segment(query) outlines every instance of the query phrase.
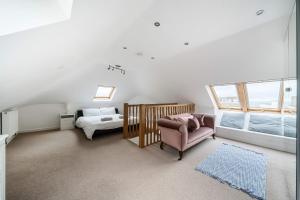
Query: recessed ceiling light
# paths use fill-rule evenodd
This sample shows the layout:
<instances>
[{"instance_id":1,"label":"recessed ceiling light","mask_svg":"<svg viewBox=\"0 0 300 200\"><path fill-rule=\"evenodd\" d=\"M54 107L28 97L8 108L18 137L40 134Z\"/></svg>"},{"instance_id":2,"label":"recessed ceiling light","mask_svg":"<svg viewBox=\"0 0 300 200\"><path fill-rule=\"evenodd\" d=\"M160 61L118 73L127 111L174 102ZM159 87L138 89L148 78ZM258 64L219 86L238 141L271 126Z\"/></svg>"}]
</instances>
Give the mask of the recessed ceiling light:
<instances>
[{"instance_id":1,"label":"recessed ceiling light","mask_svg":"<svg viewBox=\"0 0 300 200\"><path fill-rule=\"evenodd\" d=\"M156 58L155 57L151 57L152 60Z\"/></svg>"},{"instance_id":2,"label":"recessed ceiling light","mask_svg":"<svg viewBox=\"0 0 300 200\"><path fill-rule=\"evenodd\" d=\"M58 66L57 69L60 70L64 69L64 66L62 65L60 66Z\"/></svg>"},{"instance_id":3,"label":"recessed ceiling light","mask_svg":"<svg viewBox=\"0 0 300 200\"><path fill-rule=\"evenodd\" d=\"M159 23L158 21L153 24L157 27L161 26L160 25L160 21Z\"/></svg>"},{"instance_id":4,"label":"recessed ceiling light","mask_svg":"<svg viewBox=\"0 0 300 200\"><path fill-rule=\"evenodd\" d=\"M256 15L258 16L264 13L264 10L262 9L260 9L256 11Z\"/></svg>"},{"instance_id":5,"label":"recessed ceiling light","mask_svg":"<svg viewBox=\"0 0 300 200\"><path fill-rule=\"evenodd\" d=\"M137 52L136 55L139 56L143 56L143 53L141 52Z\"/></svg>"},{"instance_id":6,"label":"recessed ceiling light","mask_svg":"<svg viewBox=\"0 0 300 200\"><path fill-rule=\"evenodd\" d=\"M124 45L123 49L127 49L126 45L125 47Z\"/></svg>"},{"instance_id":7,"label":"recessed ceiling light","mask_svg":"<svg viewBox=\"0 0 300 200\"><path fill-rule=\"evenodd\" d=\"M184 45L186 45L186 46L190 44L187 42L185 42Z\"/></svg>"}]
</instances>

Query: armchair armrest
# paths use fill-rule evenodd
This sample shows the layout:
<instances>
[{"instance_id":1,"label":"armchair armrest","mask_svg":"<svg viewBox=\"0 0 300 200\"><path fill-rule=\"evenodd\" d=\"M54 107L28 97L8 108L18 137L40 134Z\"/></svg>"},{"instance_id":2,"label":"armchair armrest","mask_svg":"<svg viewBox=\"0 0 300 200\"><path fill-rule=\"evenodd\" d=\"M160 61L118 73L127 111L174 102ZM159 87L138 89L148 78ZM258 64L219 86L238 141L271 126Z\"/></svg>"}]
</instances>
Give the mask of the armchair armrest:
<instances>
[{"instance_id":1,"label":"armchair armrest","mask_svg":"<svg viewBox=\"0 0 300 200\"><path fill-rule=\"evenodd\" d=\"M161 141L167 144L172 146L181 151L183 150L187 143L188 139L188 130L186 125L181 122L176 121L167 119L160 119L158 120L158 124L161 134Z\"/></svg>"},{"instance_id":2,"label":"armchair armrest","mask_svg":"<svg viewBox=\"0 0 300 200\"><path fill-rule=\"evenodd\" d=\"M193 114L199 121L199 123L201 119L204 114L203 123L204 121L204 126L207 127L212 128L214 131L215 133L215 115L206 114L200 113L202 114Z\"/></svg>"}]
</instances>

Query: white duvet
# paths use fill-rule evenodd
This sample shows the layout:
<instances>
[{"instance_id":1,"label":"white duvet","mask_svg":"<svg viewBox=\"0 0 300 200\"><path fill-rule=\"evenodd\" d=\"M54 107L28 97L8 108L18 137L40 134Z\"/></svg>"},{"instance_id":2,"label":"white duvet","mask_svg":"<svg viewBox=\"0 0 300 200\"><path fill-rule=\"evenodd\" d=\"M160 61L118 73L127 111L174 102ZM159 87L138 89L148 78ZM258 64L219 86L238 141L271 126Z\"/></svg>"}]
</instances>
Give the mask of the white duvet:
<instances>
[{"instance_id":1,"label":"white duvet","mask_svg":"<svg viewBox=\"0 0 300 200\"><path fill-rule=\"evenodd\" d=\"M113 115L109 115L95 116L79 117L76 121L76 126L83 129L85 134L88 139L92 140L92 137L96 129L97 130L105 130L118 128L123 127L123 119L120 119L120 114L115 114ZM107 118L110 117L113 119L109 121L101 121L101 118Z\"/></svg>"}]
</instances>

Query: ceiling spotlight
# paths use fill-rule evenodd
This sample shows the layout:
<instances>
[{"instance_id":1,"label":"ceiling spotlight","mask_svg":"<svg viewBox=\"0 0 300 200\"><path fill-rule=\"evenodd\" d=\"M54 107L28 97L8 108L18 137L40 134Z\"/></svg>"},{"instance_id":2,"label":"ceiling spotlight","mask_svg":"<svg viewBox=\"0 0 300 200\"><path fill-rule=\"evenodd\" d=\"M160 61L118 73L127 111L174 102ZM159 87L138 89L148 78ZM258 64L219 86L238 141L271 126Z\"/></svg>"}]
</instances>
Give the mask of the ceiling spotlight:
<instances>
[{"instance_id":1,"label":"ceiling spotlight","mask_svg":"<svg viewBox=\"0 0 300 200\"><path fill-rule=\"evenodd\" d=\"M126 45L125 47L124 45L123 49L127 49Z\"/></svg>"},{"instance_id":2,"label":"ceiling spotlight","mask_svg":"<svg viewBox=\"0 0 300 200\"><path fill-rule=\"evenodd\" d=\"M160 25L160 22L156 22L153 24L157 27L161 26Z\"/></svg>"},{"instance_id":3,"label":"ceiling spotlight","mask_svg":"<svg viewBox=\"0 0 300 200\"><path fill-rule=\"evenodd\" d=\"M121 65L108 65L107 70L114 71L114 70L119 71L120 71L121 74L125 75L125 69L123 69Z\"/></svg>"},{"instance_id":4,"label":"ceiling spotlight","mask_svg":"<svg viewBox=\"0 0 300 200\"><path fill-rule=\"evenodd\" d=\"M260 9L256 11L256 15L258 16L264 13L264 10L262 9Z\"/></svg>"},{"instance_id":5,"label":"ceiling spotlight","mask_svg":"<svg viewBox=\"0 0 300 200\"><path fill-rule=\"evenodd\" d=\"M143 56L143 53L141 52L137 52L136 55L139 56Z\"/></svg>"},{"instance_id":6,"label":"ceiling spotlight","mask_svg":"<svg viewBox=\"0 0 300 200\"><path fill-rule=\"evenodd\" d=\"M156 58L155 57L151 57L152 60Z\"/></svg>"},{"instance_id":7,"label":"ceiling spotlight","mask_svg":"<svg viewBox=\"0 0 300 200\"><path fill-rule=\"evenodd\" d=\"M184 45L186 45L186 46L190 44L187 42L185 42Z\"/></svg>"}]
</instances>

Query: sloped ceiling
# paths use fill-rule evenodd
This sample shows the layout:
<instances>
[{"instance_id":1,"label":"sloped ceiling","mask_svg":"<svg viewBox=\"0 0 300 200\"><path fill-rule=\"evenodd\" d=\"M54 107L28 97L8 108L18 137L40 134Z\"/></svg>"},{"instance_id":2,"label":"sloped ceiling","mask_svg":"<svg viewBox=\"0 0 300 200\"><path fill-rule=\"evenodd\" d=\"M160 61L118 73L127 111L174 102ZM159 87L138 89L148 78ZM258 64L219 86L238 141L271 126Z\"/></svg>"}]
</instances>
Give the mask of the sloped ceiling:
<instances>
[{"instance_id":1,"label":"sloped ceiling","mask_svg":"<svg viewBox=\"0 0 300 200\"><path fill-rule=\"evenodd\" d=\"M287 52L285 40L283 38L285 30L286 18L281 18L241 32L198 47L192 48L185 52L168 59L163 60L142 70L145 76L139 76L140 89L149 92L145 95L152 96L165 97L164 101L172 101L172 99L182 102L193 102L197 104L197 110L204 112L213 112L213 105L207 91L205 86L212 84L219 84L240 82L278 79L291 77L295 77L295 69L288 68L286 52Z\"/></svg>"},{"instance_id":2,"label":"sloped ceiling","mask_svg":"<svg viewBox=\"0 0 300 200\"><path fill-rule=\"evenodd\" d=\"M34 1L12 0L7 1L1 1L0 4L0 21L0 36L26 30L37 27L50 24L55 23L69 19L71 15L73 0L52 0Z\"/></svg>"},{"instance_id":3,"label":"sloped ceiling","mask_svg":"<svg viewBox=\"0 0 300 200\"><path fill-rule=\"evenodd\" d=\"M171 100L193 101L209 107L208 100L202 101L200 97L205 96L204 85L210 83L238 80L233 72L238 73L241 79L254 80L277 77L284 75L284 31L287 26L288 17L294 0L190 0L186 1L178 0L142 0L112 0L108 1L96 0L74 0L70 20L8 35L0 36L0 110L19 105L36 103L79 102L89 102L96 91L97 84L117 85L118 89L114 101L125 101L135 96L140 95L154 96L162 101ZM125 77L120 74L106 70L107 64L118 64L124 66L127 72ZM263 73L253 73L250 77L242 74L253 66ZM265 13L259 17L254 13L259 9L264 9ZM162 26L156 27L152 24L158 20ZM275 73L269 74L270 66L274 67ZM188 47L182 44L189 41ZM196 91L200 91L197 95L195 99ZM141 52L142 56L136 54Z\"/></svg>"}]
</instances>

